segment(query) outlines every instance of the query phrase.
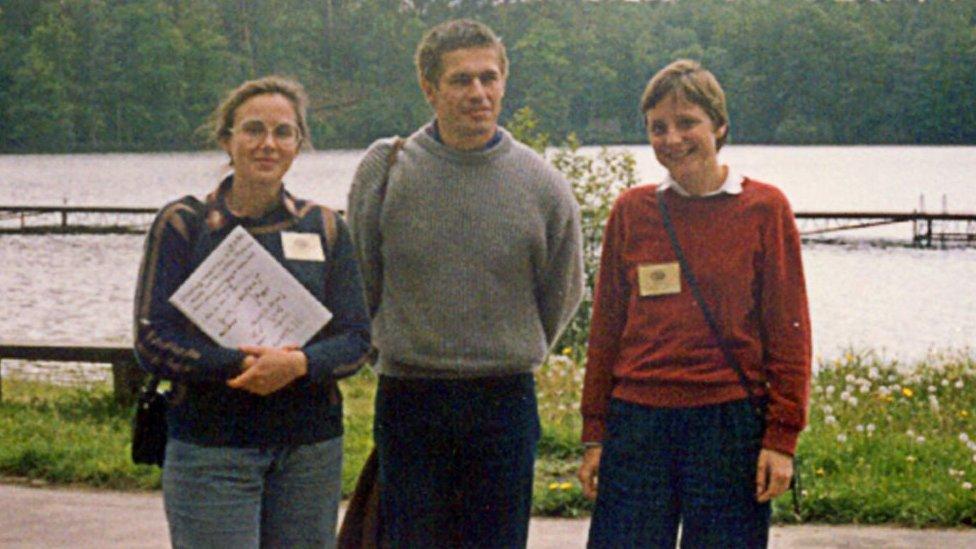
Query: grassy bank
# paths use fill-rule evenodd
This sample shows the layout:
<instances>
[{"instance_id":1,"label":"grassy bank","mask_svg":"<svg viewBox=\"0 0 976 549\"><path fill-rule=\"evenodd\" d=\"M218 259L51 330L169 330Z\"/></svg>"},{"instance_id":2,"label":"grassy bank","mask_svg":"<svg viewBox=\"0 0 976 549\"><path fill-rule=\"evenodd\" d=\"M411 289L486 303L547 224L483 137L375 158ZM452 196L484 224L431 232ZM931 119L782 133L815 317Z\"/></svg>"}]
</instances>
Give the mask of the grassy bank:
<instances>
[{"instance_id":1,"label":"grassy bank","mask_svg":"<svg viewBox=\"0 0 976 549\"><path fill-rule=\"evenodd\" d=\"M916 526L962 526L976 523L976 363L968 357L943 357L910 367L850 353L839 360L822 365L813 386L809 428L801 439L800 450L804 497L801 517L794 516L785 497L777 502L775 518L783 522L802 521L842 523L897 523ZM4 380L0 417L0 475L118 489L158 489L158 468L131 465L128 456L130 410L115 404L108 386L68 387L9 379ZM578 407L583 371L567 357L554 357L538 374L540 407L544 428L537 466L534 507L537 514L572 516L588 513L590 506L582 497L574 473L580 456ZM343 474L344 491L349 492L371 445L371 417L375 378L367 372L342 383L346 401L346 461Z\"/></svg>"}]
</instances>

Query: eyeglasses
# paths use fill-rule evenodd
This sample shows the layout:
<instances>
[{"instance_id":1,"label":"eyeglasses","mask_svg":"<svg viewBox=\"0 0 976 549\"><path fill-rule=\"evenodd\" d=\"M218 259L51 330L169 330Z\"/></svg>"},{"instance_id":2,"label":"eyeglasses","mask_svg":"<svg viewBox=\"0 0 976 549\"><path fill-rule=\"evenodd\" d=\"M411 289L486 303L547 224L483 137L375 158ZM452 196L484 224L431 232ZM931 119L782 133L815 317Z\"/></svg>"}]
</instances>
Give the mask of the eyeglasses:
<instances>
[{"instance_id":1,"label":"eyeglasses","mask_svg":"<svg viewBox=\"0 0 976 549\"><path fill-rule=\"evenodd\" d=\"M241 123L239 127L230 129L231 132L238 133L251 144L256 144L263 143L267 138L269 131L267 126L260 120L246 120ZM275 125L271 130L271 134L275 142L284 147L294 147L301 141L302 137L300 128L292 123L285 122Z\"/></svg>"}]
</instances>

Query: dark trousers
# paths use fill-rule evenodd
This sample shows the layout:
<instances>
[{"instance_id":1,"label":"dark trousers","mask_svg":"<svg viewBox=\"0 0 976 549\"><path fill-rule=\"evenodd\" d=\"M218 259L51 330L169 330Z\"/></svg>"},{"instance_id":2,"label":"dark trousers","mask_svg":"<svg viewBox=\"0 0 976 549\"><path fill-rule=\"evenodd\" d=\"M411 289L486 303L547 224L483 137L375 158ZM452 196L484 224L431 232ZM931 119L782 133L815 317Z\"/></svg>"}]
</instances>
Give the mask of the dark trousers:
<instances>
[{"instance_id":1,"label":"dark trousers","mask_svg":"<svg viewBox=\"0 0 976 549\"><path fill-rule=\"evenodd\" d=\"M763 427L746 400L695 408L652 408L615 400L611 401L599 472L598 495L590 529L589 548L675 547L680 522L682 547L766 547L768 539L770 505L755 502L755 477Z\"/></svg>"},{"instance_id":2,"label":"dark trousers","mask_svg":"<svg viewBox=\"0 0 976 549\"><path fill-rule=\"evenodd\" d=\"M403 379L381 376L377 393L374 432L379 458L380 510L384 537L394 548L405 547L525 547L527 540L535 454L540 431L534 383L531 373L505 377L456 380L429 380Z\"/></svg>"}]
</instances>

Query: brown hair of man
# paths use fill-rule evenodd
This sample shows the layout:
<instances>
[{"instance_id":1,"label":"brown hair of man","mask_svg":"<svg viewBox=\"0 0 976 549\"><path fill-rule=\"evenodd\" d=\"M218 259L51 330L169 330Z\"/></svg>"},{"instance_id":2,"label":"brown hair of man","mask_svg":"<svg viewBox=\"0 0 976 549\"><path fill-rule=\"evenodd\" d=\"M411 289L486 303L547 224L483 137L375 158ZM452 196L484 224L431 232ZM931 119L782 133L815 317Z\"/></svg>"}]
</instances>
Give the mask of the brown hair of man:
<instances>
[{"instance_id":1,"label":"brown hair of man","mask_svg":"<svg viewBox=\"0 0 976 549\"><path fill-rule=\"evenodd\" d=\"M418 45L414 58L419 80L428 82L436 87L443 70L442 58L444 54L460 49L475 48L494 48L498 54L499 64L503 77L507 76L508 62L505 46L493 31L487 26L479 22L468 19L455 19L440 24L430 29L424 36Z\"/></svg>"}]
</instances>

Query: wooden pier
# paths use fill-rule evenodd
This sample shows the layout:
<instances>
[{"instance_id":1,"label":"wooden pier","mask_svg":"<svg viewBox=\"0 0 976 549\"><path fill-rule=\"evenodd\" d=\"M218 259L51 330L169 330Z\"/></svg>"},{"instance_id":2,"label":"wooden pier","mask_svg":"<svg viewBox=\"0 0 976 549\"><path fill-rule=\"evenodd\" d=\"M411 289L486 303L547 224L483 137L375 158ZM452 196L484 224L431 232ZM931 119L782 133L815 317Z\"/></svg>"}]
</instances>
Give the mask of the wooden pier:
<instances>
[{"instance_id":1,"label":"wooden pier","mask_svg":"<svg viewBox=\"0 0 976 549\"><path fill-rule=\"evenodd\" d=\"M85 206L54 205L50 206L16 205L0 205L0 233L40 234L57 233L77 234L90 233L109 234L142 233L146 232L158 208L144 207Z\"/></svg>"},{"instance_id":2,"label":"wooden pier","mask_svg":"<svg viewBox=\"0 0 976 549\"><path fill-rule=\"evenodd\" d=\"M923 212L796 212L795 214L802 236L809 238L826 234L902 223L911 225L913 245L924 247L976 247L976 214L927 213Z\"/></svg>"},{"instance_id":3,"label":"wooden pier","mask_svg":"<svg viewBox=\"0 0 976 549\"><path fill-rule=\"evenodd\" d=\"M894 224L905 224L911 226L911 244L921 247L976 247L976 213L963 214L912 212L847 212L826 211L822 212L796 212L795 215L803 238L815 240L829 234ZM144 233L148 228L157 209L148 207L79 206L46 206L0 205L0 233L37 234L60 233L72 234L95 233L110 233L121 234Z\"/></svg>"}]
</instances>

